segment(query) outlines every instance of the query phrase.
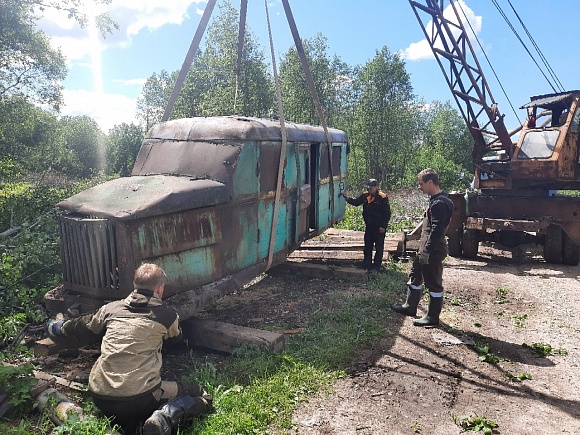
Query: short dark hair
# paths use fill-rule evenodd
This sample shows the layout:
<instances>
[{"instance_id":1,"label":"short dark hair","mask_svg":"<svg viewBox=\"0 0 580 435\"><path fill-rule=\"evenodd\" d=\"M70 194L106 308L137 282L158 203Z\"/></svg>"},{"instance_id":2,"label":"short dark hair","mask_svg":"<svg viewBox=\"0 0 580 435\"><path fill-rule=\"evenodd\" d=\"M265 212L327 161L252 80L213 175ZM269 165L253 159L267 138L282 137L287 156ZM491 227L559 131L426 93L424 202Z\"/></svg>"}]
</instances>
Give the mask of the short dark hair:
<instances>
[{"instance_id":1,"label":"short dark hair","mask_svg":"<svg viewBox=\"0 0 580 435\"><path fill-rule=\"evenodd\" d=\"M430 168L427 168L418 173L418 177L421 177L422 181L425 183L429 181L430 180L432 181L434 185L439 186L439 176L436 171Z\"/></svg>"},{"instance_id":2,"label":"short dark hair","mask_svg":"<svg viewBox=\"0 0 580 435\"><path fill-rule=\"evenodd\" d=\"M163 269L155 264L151 263L144 263L135 271L134 280L134 285L135 289L147 289L153 291L161 285L165 283L166 275Z\"/></svg>"}]
</instances>

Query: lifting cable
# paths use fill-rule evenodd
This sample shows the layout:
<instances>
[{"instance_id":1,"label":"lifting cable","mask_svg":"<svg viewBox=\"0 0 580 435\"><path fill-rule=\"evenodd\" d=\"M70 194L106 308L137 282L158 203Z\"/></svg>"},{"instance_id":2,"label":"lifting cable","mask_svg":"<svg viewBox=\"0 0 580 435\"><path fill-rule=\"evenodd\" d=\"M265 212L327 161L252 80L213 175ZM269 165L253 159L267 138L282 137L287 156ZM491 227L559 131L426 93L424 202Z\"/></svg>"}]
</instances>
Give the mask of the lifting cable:
<instances>
[{"instance_id":1,"label":"lifting cable","mask_svg":"<svg viewBox=\"0 0 580 435\"><path fill-rule=\"evenodd\" d=\"M457 1L456 3L461 11L469 27L485 58L502 91L510 106L514 115L520 124L522 123L505 89L483 47L480 40L474 30L466 14L461 1ZM459 19L459 15L457 18Z\"/></svg>"},{"instance_id":2,"label":"lifting cable","mask_svg":"<svg viewBox=\"0 0 580 435\"><path fill-rule=\"evenodd\" d=\"M507 0L510 6L515 15L518 19L521 25L543 62L551 76L562 92L566 90L565 89L561 82L545 57L529 31L518 13L515 9L511 1L512 0Z\"/></svg>"},{"instance_id":3,"label":"lifting cable","mask_svg":"<svg viewBox=\"0 0 580 435\"><path fill-rule=\"evenodd\" d=\"M498 11L502 16L516 37L522 45L543 76L546 80L552 89L554 93L558 92L554 85L546 75L520 36L501 7L496 0L492 0L492 2L495 6Z\"/></svg>"},{"instance_id":4,"label":"lifting cable","mask_svg":"<svg viewBox=\"0 0 580 435\"><path fill-rule=\"evenodd\" d=\"M208 23L217 0L208 0L207 4L190 46L183 63L171 95L168 102L161 120L161 122L167 121L172 111L183 84L191 66L195 55L199 47L200 42Z\"/></svg>"},{"instance_id":5,"label":"lifting cable","mask_svg":"<svg viewBox=\"0 0 580 435\"><path fill-rule=\"evenodd\" d=\"M235 89L234 102L234 108L233 112L236 113L237 99L238 99L239 83L241 75L241 65L242 61L244 44L245 32L246 19L247 13L247 0L241 0L240 11L240 16L238 36L238 50L237 54L236 75Z\"/></svg>"},{"instance_id":6,"label":"lifting cable","mask_svg":"<svg viewBox=\"0 0 580 435\"><path fill-rule=\"evenodd\" d=\"M287 135L284 118L283 108L281 96L281 89L277 71L275 54L270 22L268 4L268 0L264 0L269 38L276 94L280 123L282 144L281 145L276 188L273 215L273 219L270 238L267 267L266 265L266 271L270 269L273 261L274 247L275 243L278 218L279 205L281 192L284 168L284 164L286 159Z\"/></svg>"},{"instance_id":7,"label":"lifting cable","mask_svg":"<svg viewBox=\"0 0 580 435\"><path fill-rule=\"evenodd\" d=\"M332 140L327 125L326 120L307 60L302 42L298 33L297 27L289 4L288 0L281 0L285 11L288 22L301 63L308 86L322 126L324 131L328 147L329 181L331 222L334 223L335 215L334 177L333 173Z\"/></svg>"}]
</instances>

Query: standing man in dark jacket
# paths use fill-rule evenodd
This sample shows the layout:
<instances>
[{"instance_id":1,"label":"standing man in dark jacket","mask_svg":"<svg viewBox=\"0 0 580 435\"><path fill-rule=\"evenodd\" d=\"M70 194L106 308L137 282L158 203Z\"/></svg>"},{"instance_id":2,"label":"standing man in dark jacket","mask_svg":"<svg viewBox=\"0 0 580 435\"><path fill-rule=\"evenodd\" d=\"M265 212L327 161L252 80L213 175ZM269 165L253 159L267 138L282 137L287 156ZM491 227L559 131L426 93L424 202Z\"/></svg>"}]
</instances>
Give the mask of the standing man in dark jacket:
<instances>
[{"instance_id":1,"label":"standing man in dark jacket","mask_svg":"<svg viewBox=\"0 0 580 435\"><path fill-rule=\"evenodd\" d=\"M162 302L166 276L162 268L148 262L137 269L134 276L134 290L127 298L109 303L101 307L97 312L66 321L51 321L48 326L48 333L57 340L59 336L86 335L89 331L97 335L102 335L101 354L91 370L89 378L89 390L97 407L107 416L112 418L125 429L134 430L139 423L145 421L142 433L148 435L169 435L176 430L178 422L211 410L211 398L199 384L185 388L177 382L162 380L160 374L162 363L161 349L164 341L181 339L181 331L177 312Z\"/></svg>"},{"instance_id":2,"label":"standing man in dark jacket","mask_svg":"<svg viewBox=\"0 0 580 435\"><path fill-rule=\"evenodd\" d=\"M453 203L440 188L438 174L432 169L428 168L418 173L418 182L420 190L430 196L428 208L424 216L418 254L413 263L408 282L407 301L403 304L395 304L390 308L395 312L410 316L416 316L418 305L422 295L423 282L429 291L430 300L427 314L423 318L412 321L415 326L431 326L438 325L443 303L443 287L442 282L443 262L448 252L445 236L453 211Z\"/></svg>"},{"instance_id":3,"label":"standing man in dark jacket","mask_svg":"<svg viewBox=\"0 0 580 435\"><path fill-rule=\"evenodd\" d=\"M356 198L349 197L345 194L342 195L348 203L354 206L363 205L363 218L365 223L364 246L364 261L363 265L366 271L380 270L383 258L385 233L391 216L390 204L387 195L378 189L378 183L376 179L370 179L367 183L366 187L368 190ZM373 264L372 255L373 246L375 246L375 253L374 262Z\"/></svg>"}]
</instances>

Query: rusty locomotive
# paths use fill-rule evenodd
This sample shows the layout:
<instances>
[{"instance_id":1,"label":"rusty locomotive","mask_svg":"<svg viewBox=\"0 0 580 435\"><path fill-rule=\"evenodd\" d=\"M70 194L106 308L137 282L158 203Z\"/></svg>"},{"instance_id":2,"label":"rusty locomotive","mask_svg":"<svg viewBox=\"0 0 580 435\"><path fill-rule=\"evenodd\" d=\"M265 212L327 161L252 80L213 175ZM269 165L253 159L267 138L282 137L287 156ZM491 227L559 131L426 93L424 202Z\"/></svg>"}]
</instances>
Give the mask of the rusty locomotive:
<instances>
[{"instance_id":1,"label":"rusty locomotive","mask_svg":"<svg viewBox=\"0 0 580 435\"><path fill-rule=\"evenodd\" d=\"M156 262L169 274L164 298L179 311L181 318L188 318L222 296L238 288L267 269L270 264L278 264L305 239L320 233L344 217L345 201L339 194L347 178L348 136L340 130L328 129L329 138L321 127L286 123L287 142L276 226L274 215L281 144L281 126L278 121L241 117L197 117L169 121L156 125L147 133L137 157L131 176L108 181L64 200L57 205L63 212L59 218L63 284L46 295L47 307L54 312L67 310L72 315L93 310L110 300L120 299L133 290L132 279L135 268L144 261ZM267 261L272 246L273 250L271 261Z\"/></svg>"}]
</instances>

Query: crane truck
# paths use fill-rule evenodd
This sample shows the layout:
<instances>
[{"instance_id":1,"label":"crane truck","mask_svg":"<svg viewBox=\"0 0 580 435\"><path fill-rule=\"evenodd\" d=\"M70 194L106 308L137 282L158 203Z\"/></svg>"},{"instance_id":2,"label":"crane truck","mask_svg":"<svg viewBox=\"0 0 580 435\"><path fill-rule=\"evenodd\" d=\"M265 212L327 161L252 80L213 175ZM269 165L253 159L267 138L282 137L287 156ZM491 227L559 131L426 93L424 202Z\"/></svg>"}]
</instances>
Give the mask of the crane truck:
<instances>
[{"instance_id":1,"label":"crane truck","mask_svg":"<svg viewBox=\"0 0 580 435\"><path fill-rule=\"evenodd\" d=\"M533 242L543 247L544 258L547 262L577 265L580 259L580 197L563 195L561 191L580 190L580 90L533 96L521 109L526 109L526 121L514 131L507 131L503 117L493 97L464 25L467 21L461 2L451 0L448 5L454 13L444 15L446 0L408 0L436 59L473 139L473 151L474 181L471 189L461 193L456 192L449 194L454 204L454 213L447 233L450 256L477 257L479 244L483 241L498 242L507 247ZM512 137L518 133L520 138L513 142Z\"/></svg>"}]
</instances>

